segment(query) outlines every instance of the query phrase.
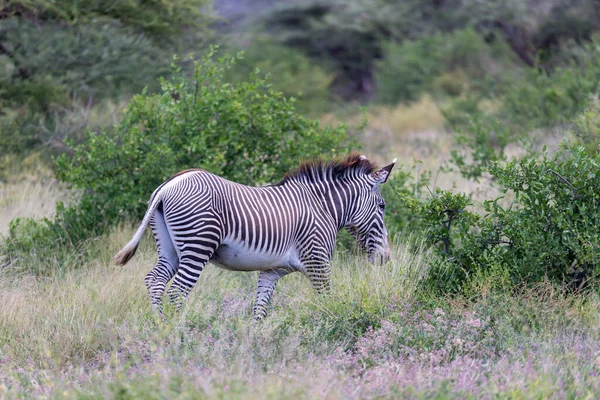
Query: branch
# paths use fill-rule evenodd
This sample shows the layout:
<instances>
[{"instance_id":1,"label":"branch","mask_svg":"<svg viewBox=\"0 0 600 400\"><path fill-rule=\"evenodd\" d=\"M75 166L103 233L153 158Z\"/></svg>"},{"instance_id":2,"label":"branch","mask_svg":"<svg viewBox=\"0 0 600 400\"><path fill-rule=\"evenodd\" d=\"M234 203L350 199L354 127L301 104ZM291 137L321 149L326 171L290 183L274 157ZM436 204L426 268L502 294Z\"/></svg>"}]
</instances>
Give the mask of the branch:
<instances>
[{"instance_id":1,"label":"branch","mask_svg":"<svg viewBox=\"0 0 600 400\"><path fill-rule=\"evenodd\" d=\"M548 169L548 171L553 173L554 174L561 180L570 187L573 192L574 201L578 199L578 193L574 186L565 178L561 175L555 171L551 169Z\"/></svg>"},{"instance_id":2,"label":"branch","mask_svg":"<svg viewBox=\"0 0 600 400\"><path fill-rule=\"evenodd\" d=\"M448 213L448 219L447 221L443 221L442 224L446 223L447 236L443 239L444 245L444 250L446 254L450 254L450 234L451 226L453 219L456 214L452 213Z\"/></svg>"},{"instance_id":3,"label":"branch","mask_svg":"<svg viewBox=\"0 0 600 400\"><path fill-rule=\"evenodd\" d=\"M0 20L1 20L15 16L20 16L24 18L37 25L41 24L42 18L41 18L25 6L18 3L14 2L12 3L0 8Z\"/></svg>"},{"instance_id":4,"label":"branch","mask_svg":"<svg viewBox=\"0 0 600 400\"><path fill-rule=\"evenodd\" d=\"M500 29L504 38L511 48L519 58L523 62L530 67L536 67L536 61L530 53L535 50L530 49L531 45L529 38L523 28L517 25L511 24L498 19L493 21L492 22L494 26ZM547 71L547 67L543 65L539 65L540 68Z\"/></svg>"}]
</instances>

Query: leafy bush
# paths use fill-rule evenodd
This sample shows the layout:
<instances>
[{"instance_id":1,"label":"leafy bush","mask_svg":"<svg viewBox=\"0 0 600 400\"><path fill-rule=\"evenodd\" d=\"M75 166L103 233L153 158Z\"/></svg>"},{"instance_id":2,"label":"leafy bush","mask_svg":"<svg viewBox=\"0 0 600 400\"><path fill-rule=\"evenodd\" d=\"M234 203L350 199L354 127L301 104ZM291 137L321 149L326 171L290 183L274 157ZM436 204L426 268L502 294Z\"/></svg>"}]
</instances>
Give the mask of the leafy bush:
<instances>
[{"instance_id":1,"label":"leafy bush","mask_svg":"<svg viewBox=\"0 0 600 400\"><path fill-rule=\"evenodd\" d=\"M120 98L139 91L145 86L159 87L151 83L169 72L169 66L162 54L162 50L141 34L137 34L130 29L109 24L93 23L65 27L56 23L46 23L40 27L29 21L16 18L2 20L4 39L13 57L3 59L0 63L4 70L13 72L0 75L0 93L3 99L0 107L5 114L0 121L0 149L7 152L20 154L45 144L52 138L41 126L52 125L81 103L90 105L107 98Z\"/></svg>"},{"instance_id":2,"label":"leafy bush","mask_svg":"<svg viewBox=\"0 0 600 400\"><path fill-rule=\"evenodd\" d=\"M583 109L587 103L589 95L597 93L600 89L600 45L595 43L587 46L585 54L568 67L558 68L550 73L531 68L519 79L512 80L502 99L502 106L500 113L502 118L527 127L546 127L570 121L572 117Z\"/></svg>"},{"instance_id":3,"label":"leafy bush","mask_svg":"<svg viewBox=\"0 0 600 400\"><path fill-rule=\"evenodd\" d=\"M423 199L425 190L430 182L430 172L421 172L416 163L413 167L407 170L396 169L390 179L381 188L382 195L386 201L386 226L391 235L406 235L413 234L417 235L425 229L423 222L419 215L413 212L409 204L405 200L409 198L416 199Z\"/></svg>"},{"instance_id":4,"label":"leafy bush","mask_svg":"<svg viewBox=\"0 0 600 400\"><path fill-rule=\"evenodd\" d=\"M574 118L571 133L577 143L585 147L591 152L598 151L600 143L600 99L596 93L589 101L585 109Z\"/></svg>"},{"instance_id":5,"label":"leafy bush","mask_svg":"<svg viewBox=\"0 0 600 400\"><path fill-rule=\"evenodd\" d=\"M235 83L244 81L252 73L257 70L269 74L269 80L274 90L281 92L286 97L297 97L296 110L311 115L319 116L330 110L329 99L329 87L333 78L305 55L296 50L271 43L264 40L259 39L244 50L243 58L238 60L235 66L226 73L227 79Z\"/></svg>"},{"instance_id":6,"label":"leafy bush","mask_svg":"<svg viewBox=\"0 0 600 400\"><path fill-rule=\"evenodd\" d=\"M473 115L492 118L501 121L512 129L525 133L533 129L554 127L561 124L568 124L574 116L585 108L589 101L590 96L596 95L600 90L600 43L591 43L578 47L578 52L573 54L568 64L551 69L545 69L538 65L530 68L507 68L498 78L496 82L481 83L477 78L474 83L481 89L473 90L454 100L444 108L444 115L456 129L461 129ZM488 87L482 91L481 87Z\"/></svg>"},{"instance_id":7,"label":"leafy bush","mask_svg":"<svg viewBox=\"0 0 600 400\"><path fill-rule=\"evenodd\" d=\"M504 164L494 163L488 171L497 180L503 195L484 202L482 206L485 214L481 216L467 209L473 204L467 196L438 191L431 201L421 204L409 198L409 203L422 217L429 227L429 239L444 260L435 267L428 284L439 291L461 291L481 285L513 286L524 282L530 284L548 279L554 283L580 289L589 284L597 284L600 271L600 231L597 226L600 215L600 188L598 182L600 152L590 153L585 148L565 145L553 158L545 154L540 161L530 156Z\"/></svg>"},{"instance_id":8,"label":"leafy bush","mask_svg":"<svg viewBox=\"0 0 600 400\"><path fill-rule=\"evenodd\" d=\"M490 92L489 81L495 79L494 72L486 70L486 64L501 64L510 54L503 41L499 39L489 44L473 29L467 28L449 33L439 33L412 41L390 42L383 45L383 58L375 64L375 80L378 90L378 98L381 102L393 104L398 102L415 101L426 92L438 91L441 96L458 97L466 88L468 83L478 92ZM450 78L443 76L454 71Z\"/></svg>"},{"instance_id":9,"label":"leafy bush","mask_svg":"<svg viewBox=\"0 0 600 400\"><path fill-rule=\"evenodd\" d=\"M451 161L461 174L465 178L477 180L486 172L487 166L492 163L506 160L505 150L506 146L514 142L520 138L519 134L513 133L507 126L502 126L499 122L475 113L472 118L468 118L469 126L460 126L455 135L455 147L451 152Z\"/></svg>"},{"instance_id":10,"label":"leafy bush","mask_svg":"<svg viewBox=\"0 0 600 400\"><path fill-rule=\"evenodd\" d=\"M208 17L205 0L145 2L118 0L107 2L50 0L24 0L20 1L0 2L0 22L2 26L0 43L0 151L19 153L33 150L47 143L50 138L41 126L55 124L56 120L85 103L88 108L104 99L120 99L128 97L149 85L154 89L158 78L169 72L169 57L164 57L165 51L170 55L182 48L197 48L207 34ZM189 27L194 30L182 35Z\"/></svg>"},{"instance_id":11,"label":"leafy bush","mask_svg":"<svg viewBox=\"0 0 600 400\"><path fill-rule=\"evenodd\" d=\"M139 219L145 212L149 196L157 186L177 171L192 167L202 168L237 182L252 184L271 182L280 179L301 160L322 155L331 156L348 151L348 137L344 126L321 128L317 122L296 113L294 101L273 90L267 81L254 75L246 82L232 84L225 82L224 75L237 60L231 56L214 60L212 51L200 61L194 61L195 68L192 76L188 77L174 65L174 79L161 81L161 93L151 94L143 92L132 99L124 112L123 119L113 130L98 134L88 131L86 143L73 147L74 156L70 158L63 154L57 161L57 177L72 188L79 198L73 207L58 206L56 220L51 223L50 241L77 245L86 239L102 233L119 222ZM18 221L13 224L4 251L10 257L17 257L32 250L36 244L22 239L19 230L35 231L28 221L24 228ZM39 228L45 230L49 222L40 222Z\"/></svg>"},{"instance_id":12,"label":"leafy bush","mask_svg":"<svg viewBox=\"0 0 600 400\"><path fill-rule=\"evenodd\" d=\"M378 99L384 103L394 104L401 101L413 101L418 99L424 92L428 90L434 78L441 73L443 67L440 63L439 52L443 44L442 36L436 35L412 42L394 43L385 44L383 48L384 58L376 64L375 79L378 90Z\"/></svg>"},{"instance_id":13,"label":"leafy bush","mask_svg":"<svg viewBox=\"0 0 600 400\"><path fill-rule=\"evenodd\" d=\"M68 0L18 0L7 2L1 2L0 7L3 17L13 15L38 22L59 21L72 25L80 23L87 24L93 21L102 20L106 21L113 20L149 34L164 37L171 34L180 34L181 30L187 27L201 28L207 25L208 20L205 7L210 3L205 0L165 0L158 2L134 2L127 0L115 0L108 2L92 0L82 0L75 2Z\"/></svg>"},{"instance_id":14,"label":"leafy bush","mask_svg":"<svg viewBox=\"0 0 600 400\"><path fill-rule=\"evenodd\" d=\"M313 0L302 2L291 2L278 7L266 14L264 26L273 39L283 44L303 50L308 55L320 61L327 60L336 73L334 87L338 93L347 98L372 98L374 70L377 60L388 57L389 47L383 43L390 42L398 43L397 48L407 42L423 40L427 43L432 35L445 34L472 26L477 29L477 33L472 29L468 35L477 35L477 42L482 43L495 33L495 26L499 24L507 28L503 38L519 42L531 40L524 35L515 37L514 32L520 33L520 25L531 25L531 19L522 18L526 7L519 1L485 2L469 0L439 1L406 0L401 2L388 0L357 0L350 2L342 0ZM434 62L438 54L428 54L424 48L410 50L409 65L423 65L427 74L427 67L435 67ZM460 40L468 39L464 44L457 40L456 55L470 57L479 50L479 46L472 47L471 39L464 35ZM408 83L414 83L413 79L424 78L419 72L403 66L401 70L409 73ZM390 72L391 78L386 83L393 84L394 74ZM394 69L394 61L389 61L390 66ZM416 55L424 56L419 61ZM380 80L379 88L384 87Z\"/></svg>"}]
</instances>

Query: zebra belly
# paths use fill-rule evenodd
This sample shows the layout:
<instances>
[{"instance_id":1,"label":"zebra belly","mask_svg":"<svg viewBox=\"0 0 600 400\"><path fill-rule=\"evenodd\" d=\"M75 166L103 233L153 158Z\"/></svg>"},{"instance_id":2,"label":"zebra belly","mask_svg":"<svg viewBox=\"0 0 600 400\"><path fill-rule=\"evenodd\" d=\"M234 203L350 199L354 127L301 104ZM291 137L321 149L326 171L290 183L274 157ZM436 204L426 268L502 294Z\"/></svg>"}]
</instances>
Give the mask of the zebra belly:
<instances>
[{"instance_id":1,"label":"zebra belly","mask_svg":"<svg viewBox=\"0 0 600 400\"><path fill-rule=\"evenodd\" d=\"M221 268L238 271L251 271L266 270L276 268L288 268L292 270L297 270L300 264L299 259L295 251L291 249L282 254L273 254L248 248L241 243L237 242L224 242L215 252L210 261Z\"/></svg>"}]
</instances>

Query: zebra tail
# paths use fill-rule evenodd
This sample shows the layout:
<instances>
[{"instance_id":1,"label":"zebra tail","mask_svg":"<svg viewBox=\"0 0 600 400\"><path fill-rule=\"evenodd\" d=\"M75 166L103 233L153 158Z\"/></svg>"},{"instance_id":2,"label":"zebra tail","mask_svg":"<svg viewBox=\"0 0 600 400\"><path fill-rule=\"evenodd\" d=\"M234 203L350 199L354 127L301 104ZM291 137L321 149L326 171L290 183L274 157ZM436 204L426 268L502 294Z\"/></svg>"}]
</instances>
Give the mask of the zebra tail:
<instances>
[{"instance_id":1,"label":"zebra tail","mask_svg":"<svg viewBox=\"0 0 600 400\"><path fill-rule=\"evenodd\" d=\"M114 256L114 261L116 265L125 265L135 254L145 230L148 225L153 214L162 201L161 185L153 194L148 208L141 223L133 237L127 245Z\"/></svg>"}]
</instances>

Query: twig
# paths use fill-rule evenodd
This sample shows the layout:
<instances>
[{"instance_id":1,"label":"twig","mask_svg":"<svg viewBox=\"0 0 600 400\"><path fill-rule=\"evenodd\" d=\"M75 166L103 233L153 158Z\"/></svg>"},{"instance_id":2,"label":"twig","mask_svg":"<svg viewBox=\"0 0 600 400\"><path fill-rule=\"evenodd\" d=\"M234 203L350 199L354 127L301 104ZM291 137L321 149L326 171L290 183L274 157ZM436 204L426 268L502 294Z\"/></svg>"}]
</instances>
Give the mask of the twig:
<instances>
[{"instance_id":1,"label":"twig","mask_svg":"<svg viewBox=\"0 0 600 400\"><path fill-rule=\"evenodd\" d=\"M565 178L561 175L555 171L551 169L548 169L548 171L553 173L554 174L561 180L566 184L572 189L573 193L574 200L577 200L578 198L578 193L574 186Z\"/></svg>"},{"instance_id":2,"label":"twig","mask_svg":"<svg viewBox=\"0 0 600 400\"><path fill-rule=\"evenodd\" d=\"M199 88L199 82L196 78L194 93L194 97L193 104L195 106L197 102L197 96Z\"/></svg>"}]
</instances>

